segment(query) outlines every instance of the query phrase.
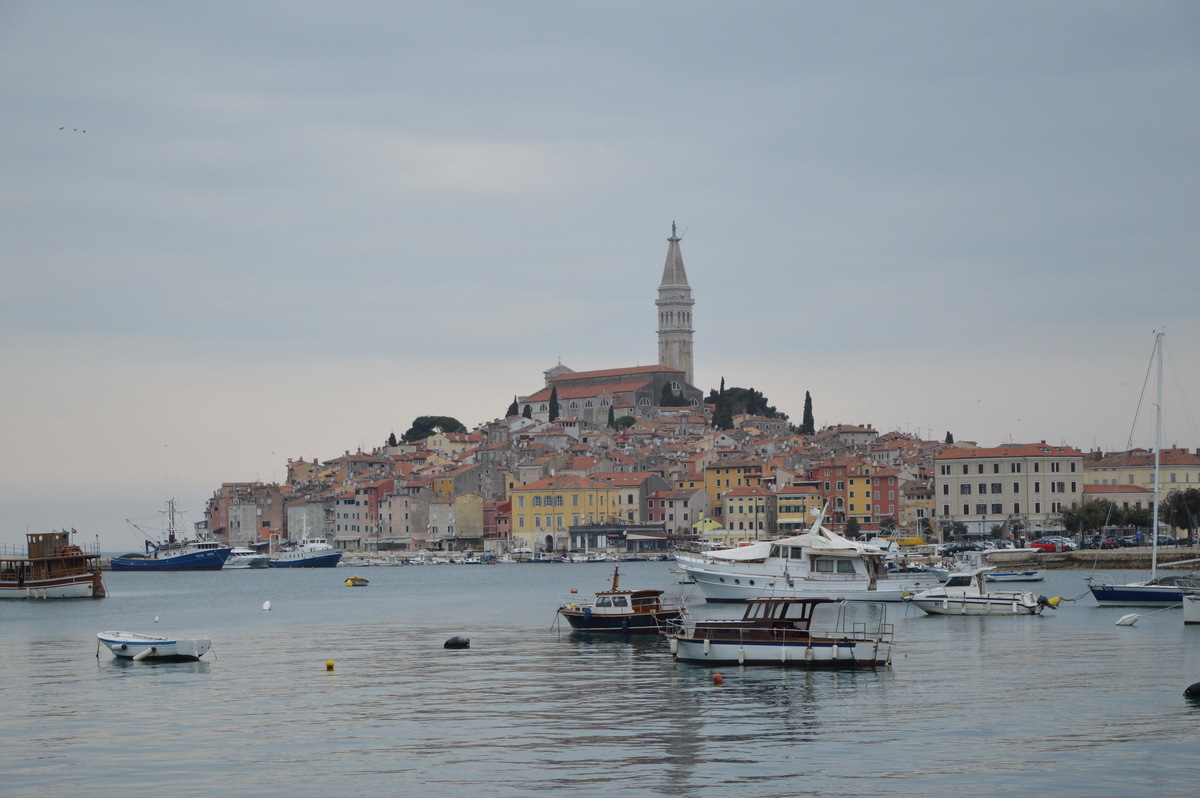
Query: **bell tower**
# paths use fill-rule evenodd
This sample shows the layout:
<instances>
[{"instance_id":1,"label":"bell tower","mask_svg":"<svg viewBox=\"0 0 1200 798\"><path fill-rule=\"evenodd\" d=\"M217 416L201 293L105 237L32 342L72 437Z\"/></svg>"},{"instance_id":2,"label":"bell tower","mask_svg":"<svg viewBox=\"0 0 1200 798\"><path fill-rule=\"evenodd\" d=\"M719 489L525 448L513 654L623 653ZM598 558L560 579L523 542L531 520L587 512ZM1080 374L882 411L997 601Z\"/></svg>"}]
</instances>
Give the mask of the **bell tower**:
<instances>
[{"instance_id":1,"label":"bell tower","mask_svg":"<svg viewBox=\"0 0 1200 798\"><path fill-rule=\"evenodd\" d=\"M692 291L688 282L679 244L680 239L672 222L672 236L668 240L668 250L656 301L658 313L658 357L661 364L684 372L686 384L693 385L693 344L692 309L694 302Z\"/></svg>"}]
</instances>

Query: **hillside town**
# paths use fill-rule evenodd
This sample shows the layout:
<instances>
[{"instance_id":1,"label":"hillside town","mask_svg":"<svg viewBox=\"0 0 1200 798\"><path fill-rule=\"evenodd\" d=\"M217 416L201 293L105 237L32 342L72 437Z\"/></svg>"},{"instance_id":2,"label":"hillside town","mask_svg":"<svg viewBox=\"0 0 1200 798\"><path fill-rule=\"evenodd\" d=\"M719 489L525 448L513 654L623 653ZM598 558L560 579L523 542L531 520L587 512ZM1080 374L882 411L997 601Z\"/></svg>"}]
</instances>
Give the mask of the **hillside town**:
<instances>
[{"instance_id":1,"label":"hillside town","mask_svg":"<svg viewBox=\"0 0 1200 798\"><path fill-rule=\"evenodd\" d=\"M576 372L560 363L544 372L540 386L513 401L505 417L459 432L439 428L418 439L390 439L383 445L330 458L289 458L284 483L226 482L208 500L200 530L231 545L258 547L319 537L346 552L467 553L488 557L587 554L625 556L662 554L683 541L730 546L805 530L822 511L826 527L849 535L929 542L966 538L1025 540L1064 529L1063 513L1096 498L1126 511L1151 510L1154 493L1154 452L1089 452L1041 441L982 447L972 442L936 441L897 431L881 432L869 424L839 424L811 429L811 396L806 403L806 424L794 426L781 414L734 411L723 400L725 387L708 395L693 385L693 297L674 224L656 298L659 360L655 365ZM1162 491L1200 487L1200 456L1184 447L1160 452Z\"/></svg>"}]
</instances>

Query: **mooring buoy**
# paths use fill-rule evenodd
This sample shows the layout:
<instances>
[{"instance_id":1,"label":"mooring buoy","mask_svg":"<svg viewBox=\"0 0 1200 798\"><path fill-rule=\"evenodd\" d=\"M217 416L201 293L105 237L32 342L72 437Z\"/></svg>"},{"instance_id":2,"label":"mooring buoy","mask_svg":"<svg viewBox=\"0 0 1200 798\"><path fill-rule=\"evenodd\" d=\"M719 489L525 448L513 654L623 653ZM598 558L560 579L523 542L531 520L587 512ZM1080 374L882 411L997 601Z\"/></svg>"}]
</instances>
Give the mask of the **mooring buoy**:
<instances>
[{"instance_id":1,"label":"mooring buoy","mask_svg":"<svg viewBox=\"0 0 1200 798\"><path fill-rule=\"evenodd\" d=\"M444 648L451 649L458 649L469 648L470 644L470 639L464 636L456 636L451 638L444 643Z\"/></svg>"}]
</instances>

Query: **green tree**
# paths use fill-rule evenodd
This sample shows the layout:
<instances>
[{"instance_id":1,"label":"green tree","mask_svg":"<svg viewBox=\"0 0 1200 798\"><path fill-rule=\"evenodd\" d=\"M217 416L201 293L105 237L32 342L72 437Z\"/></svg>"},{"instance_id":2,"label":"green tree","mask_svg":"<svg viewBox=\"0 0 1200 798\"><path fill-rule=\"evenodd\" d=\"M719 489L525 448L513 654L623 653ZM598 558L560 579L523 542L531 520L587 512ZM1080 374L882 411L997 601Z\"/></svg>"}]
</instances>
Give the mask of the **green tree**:
<instances>
[{"instance_id":1,"label":"green tree","mask_svg":"<svg viewBox=\"0 0 1200 798\"><path fill-rule=\"evenodd\" d=\"M857 518L851 517L845 525L844 536L851 539L857 539L859 536L861 528L860 524Z\"/></svg>"},{"instance_id":2,"label":"green tree","mask_svg":"<svg viewBox=\"0 0 1200 798\"><path fill-rule=\"evenodd\" d=\"M530 419L532 418L532 405L526 404L523 410L521 415L525 418Z\"/></svg>"},{"instance_id":3,"label":"green tree","mask_svg":"<svg viewBox=\"0 0 1200 798\"><path fill-rule=\"evenodd\" d=\"M897 528L897 520L893 517L888 517L880 520L880 530L885 534L889 534Z\"/></svg>"},{"instance_id":4,"label":"green tree","mask_svg":"<svg viewBox=\"0 0 1200 798\"><path fill-rule=\"evenodd\" d=\"M387 440L387 445L390 447L394 447L398 445L398 441L393 430L389 436Z\"/></svg>"},{"instance_id":5,"label":"green tree","mask_svg":"<svg viewBox=\"0 0 1200 798\"><path fill-rule=\"evenodd\" d=\"M614 406L610 404L608 409L607 424L608 428L613 428L615 420Z\"/></svg>"},{"instance_id":6,"label":"green tree","mask_svg":"<svg viewBox=\"0 0 1200 798\"><path fill-rule=\"evenodd\" d=\"M553 422L559 418L560 406L556 386L552 388L549 400L548 421Z\"/></svg>"},{"instance_id":7,"label":"green tree","mask_svg":"<svg viewBox=\"0 0 1200 798\"><path fill-rule=\"evenodd\" d=\"M1117 509L1113 502L1102 499L1086 499L1079 506L1066 508L1061 513L1063 527L1072 532L1097 532L1107 525L1123 522Z\"/></svg>"},{"instance_id":8,"label":"green tree","mask_svg":"<svg viewBox=\"0 0 1200 798\"><path fill-rule=\"evenodd\" d=\"M1190 538L1195 536L1200 515L1200 489L1194 488L1176 489L1170 491L1165 498L1160 498L1159 521L1171 527L1186 529Z\"/></svg>"},{"instance_id":9,"label":"green tree","mask_svg":"<svg viewBox=\"0 0 1200 798\"><path fill-rule=\"evenodd\" d=\"M944 442L945 444L949 445L955 443L953 434L949 431L947 431Z\"/></svg>"},{"instance_id":10,"label":"green tree","mask_svg":"<svg viewBox=\"0 0 1200 798\"><path fill-rule=\"evenodd\" d=\"M815 423L813 414L812 399L810 393L806 391L800 434L805 435L811 435L815 434Z\"/></svg>"},{"instance_id":11,"label":"green tree","mask_svg":"<svg viewBox=\"0 0 1200 798\"><path fill-rule=\"evenodd\" d=\"M618 431L623 431L636 424L637 420L634 416L629 415L625 415L614 420L611 426Z\"/></svg>"},{"instance_id":12,"label":"green tree","mask_svg":"<svg viewBox=\"0 0 1200 798\"><path fill-rule=\"evenodd\" d=\"M405 432L402 438L403 442L410 443L424 439L438 432L453 433L464 433L468 430L456 418L445 416L420 416L415 418L410 429Z\"/></svg>"},{"instance_id":13,"label":"green tree","mask_svg":"<svg viewBox=\"0 0 1200 798\"><path fill-rule=\"evenodd\" d=\"M520 411L519 403L515 395L512 402L508 408L506 413L506 417L509 417L519 415Z\"/></svg>"}]
</instances>

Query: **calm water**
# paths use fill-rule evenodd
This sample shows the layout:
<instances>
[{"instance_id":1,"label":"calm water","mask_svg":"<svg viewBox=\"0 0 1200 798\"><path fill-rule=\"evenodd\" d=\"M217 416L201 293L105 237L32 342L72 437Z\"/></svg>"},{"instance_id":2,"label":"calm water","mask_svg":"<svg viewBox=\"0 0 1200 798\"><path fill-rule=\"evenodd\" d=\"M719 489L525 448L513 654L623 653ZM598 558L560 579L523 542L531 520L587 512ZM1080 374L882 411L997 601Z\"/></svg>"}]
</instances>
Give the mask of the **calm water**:
<instances>
[{"instance_id":1,"label":"calm water","mask_svg":"<svg viewBox=\"0 0 1200 798\"><path fill-rule=\"evenodd\" d=\"M65 602L0 601L0 795L291 795L445 795L866 796L1195 795L1200 787L1200 707L1180 695L1200 676L1200 627L1184 627L1179 610L1146 613L1134 628L1113 626L1129 609L1098 609L1089 596L1033 618L935 618L900 605L888 606L897 641L892 669L875 672L809 672L772 668L722 668L723 686L714 686L711 667L673 664L664 640L595 640L553 628L558 601L572 586L585 593L608 586L612 566L560 564L242 571L201 574L106 573L110 599ZM199 664L123 663L96 649L95 632L112 629L211 636L214 650ZM666 563L623 564L622 586L681 589ZM1033 590L1073 598L1085 592L1082 572L1057 571ZM695 604L696 614L740 615L735 607ZM472 638L469 650L445 650L442 643L458 633ZM369 588L346 588L341 581L352 572L370 578Z\"/></svg>"}]
</instances>

